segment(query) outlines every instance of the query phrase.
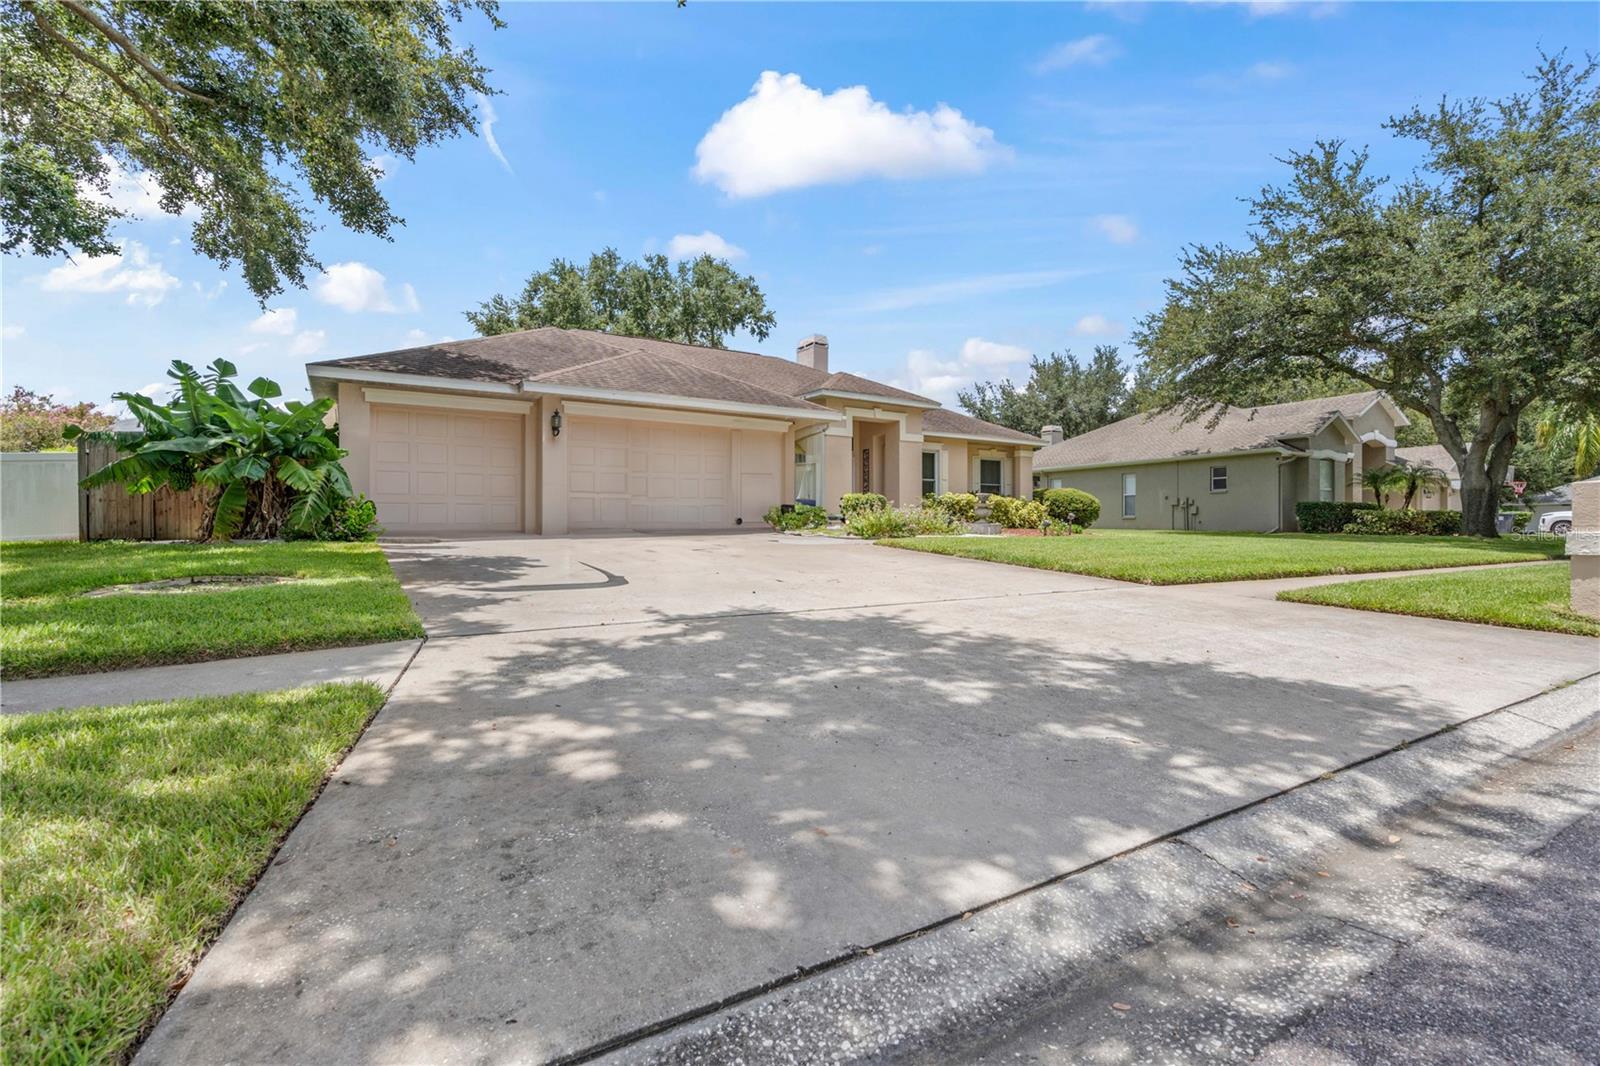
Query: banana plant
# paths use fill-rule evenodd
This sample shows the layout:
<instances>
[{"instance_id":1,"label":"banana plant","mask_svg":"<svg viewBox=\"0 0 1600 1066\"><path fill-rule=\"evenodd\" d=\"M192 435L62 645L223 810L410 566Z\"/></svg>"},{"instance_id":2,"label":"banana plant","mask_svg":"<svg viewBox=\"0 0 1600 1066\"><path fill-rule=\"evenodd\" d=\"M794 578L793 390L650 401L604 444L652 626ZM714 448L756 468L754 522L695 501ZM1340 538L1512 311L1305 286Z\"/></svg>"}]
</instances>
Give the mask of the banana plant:
<instances>
[{"instance_id":1,"label":"banana plant","mask_svg":"<svg viewBox=\"0 0 1600 1066\"><path fill-rule=\"evenodd\" d=\"M217 359L202 372L185 362L174 359L168 374L176 384L165 405L138 393L114 393L141 425L133 434L89 433L69 427L68 440L80 435L114 441L122 455L81 482L86 487L115 483L142 494L166 485L182 492L198 484L206 488L207 513L202 527L207 538L276 537L286 529L312 533L354 492L340 461L347 453L338 447L337 428L325 423L334 401L272 403L283 391L272 380L258 376L242 392L232 380L238 371L227 359Z\"/></svg>"}]
</instances>

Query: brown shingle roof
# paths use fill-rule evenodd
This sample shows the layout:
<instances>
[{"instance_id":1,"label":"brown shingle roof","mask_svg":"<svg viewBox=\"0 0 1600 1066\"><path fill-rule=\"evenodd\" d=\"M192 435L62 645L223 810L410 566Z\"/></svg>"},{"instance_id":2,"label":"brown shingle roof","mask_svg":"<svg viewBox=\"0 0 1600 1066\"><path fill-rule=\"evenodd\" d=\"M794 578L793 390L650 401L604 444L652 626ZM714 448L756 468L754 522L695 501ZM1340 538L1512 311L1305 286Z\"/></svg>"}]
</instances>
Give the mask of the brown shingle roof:
<instances>
[{"instance_id":1,"label":"brown shingle roof","mask_svg":"<svg viewBox=\"0 0 1600 1066\"><path fill-rule=\"evenodd\" d=\"M1040 439L1025 433L989 422L956 411L941 408L925 411L923 415L923 433L934 435L947 434L965 436L980 436L1015 441L1021 444L1041 445Z\"/></svg>"},{"instance_id":2,"label":"brown shingle roof","mask_svg":"<svg viewBox=\"0 0 1600 1066\"><path fill-rule=\"evenodd\" d=\"M1035 455L1034 468L1039 470L1125 463L1139 463L1224 453L1282 448L1285 441L1313 435L1337 417L1354 418L1369 407L1380 394L1368 391L1346 395L1249 408L1228 408L1213 429L1208 415L1186 423L1177 411L1149 415L1139 414L1044 448Z\"/></svg>"},{"instance_id":3,"label":"brown shingle roof","mask_svg":"<svg viewBox=\"0 0 1600 1066\"><path fill-rule=\"evenodd\" d=\"M825 374L792 360L753 353L593 331L543 327L533 330L433 344L389 352L321 361L310 365L370 370L509 384L530 380L587 387L619 389L737 402L753 402L810 409L815 406L800 398L821 391L852 392L907 403L932 404L936 401L847 372Z\"/></svg>"},{"instance_id":4,"label":"brown shingle roof","mask_svg":"<svg viewBox=\"0 0 1600 1066\"><path fill-rule=\"evenodd\" d=\"M1455 462L1445 447L1439 444L1395 448L1395 454L1398 459L1412 465L1424 465L1436 468L1452 479L1456 479L1460 476Z\"/></svg>"}]
</instances>

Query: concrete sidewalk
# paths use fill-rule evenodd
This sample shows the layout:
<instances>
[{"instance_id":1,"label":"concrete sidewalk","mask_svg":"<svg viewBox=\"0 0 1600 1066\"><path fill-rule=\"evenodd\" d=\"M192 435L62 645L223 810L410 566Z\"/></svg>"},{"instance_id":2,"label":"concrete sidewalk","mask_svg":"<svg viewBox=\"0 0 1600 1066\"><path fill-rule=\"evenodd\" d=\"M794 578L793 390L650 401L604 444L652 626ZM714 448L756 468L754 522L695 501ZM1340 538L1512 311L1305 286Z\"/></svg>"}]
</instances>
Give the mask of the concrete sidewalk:
<instances>
[{"instance_id":1,"label":"concrete sidewalk","mask_svg":"<svg viewBox=\"0 0 1600 1066\"><path fill-rule=\"evenodd\" d=\"M166 666L0 682L0 713L11 715L92 706L120 705L145 701L277 690L327 682L369 681L386 689L393 685L422 644L421 639Z\"/></svg>"}]
</instances>

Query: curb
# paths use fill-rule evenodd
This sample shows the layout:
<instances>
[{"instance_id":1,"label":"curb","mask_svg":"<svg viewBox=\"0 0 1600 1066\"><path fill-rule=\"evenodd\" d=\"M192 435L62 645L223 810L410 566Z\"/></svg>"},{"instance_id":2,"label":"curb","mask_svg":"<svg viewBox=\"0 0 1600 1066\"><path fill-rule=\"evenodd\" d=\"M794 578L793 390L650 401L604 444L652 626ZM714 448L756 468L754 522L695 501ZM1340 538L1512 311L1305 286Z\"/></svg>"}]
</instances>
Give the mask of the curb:
<instances>
[{"instance_id":1,"label":"curb","mask_svg":"<svg viewBox=\"0 0 1600 1066\"><path fill-rule=\"evenodd\" d=\"M1085 981L1092 967L1149 944L1189 921L1317 864L1317 858L1349 838L1372 837L1386 823L1464 788L1501 769L1538 754L1600 720L1600 673L1408 742L1308 782L1069 873L957 918L816 968L807 976L679 1020L565 1060L656 1064L857 1062L935 1051L954 1036L1019 1015L1046 998L1060 998Z\"/></svg>"}]
</instances>

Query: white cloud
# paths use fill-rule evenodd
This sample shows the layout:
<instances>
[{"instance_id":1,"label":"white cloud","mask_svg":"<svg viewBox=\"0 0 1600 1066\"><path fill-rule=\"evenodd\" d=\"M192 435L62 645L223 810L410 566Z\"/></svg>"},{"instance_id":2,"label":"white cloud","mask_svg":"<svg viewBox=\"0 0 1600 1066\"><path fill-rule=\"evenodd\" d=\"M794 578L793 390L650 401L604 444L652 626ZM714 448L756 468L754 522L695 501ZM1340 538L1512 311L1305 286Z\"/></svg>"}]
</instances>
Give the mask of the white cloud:
<instances>
[{"instance_id":1,"label":"white cloud","mask_svg":"<svg viewBox=\"0 0 1600 1066\"><path fill-rule=\"evenodd\" d=\"M875 256L881 254L885 249L884 245L880 243L875 243L864 246L861 251L863 255L870 256Z\"/></svg>"},{"instance_id":2,"label":"white cloud","mask_svg":"<svg viewBox=\"0 0 1600 1066\"><path fill-rule=\"evenodd\" d=\"M722 114L697 145L694 175L735 197L757 197L788 189L874 178L906 179L945 173L977 173L1011 152L995 140L993 131L969 121L957 110L941 103L931 111L892 112L884 103L874 100L865 86L846 87L827 94L806 85L798 74L781 75L771 70L763 72L748 97Z\"/></svg>"},{"instance_id":3,"label":"white cloud","mask_svg":"<svg viewBox=\"0 0 1600 1066\"><path fill-rule=\"evenodd\" d=\"M302 357L312 355L321 351L326 341L326 332L322 330L309 330L298 333L294 338L289 349L289 355Z\"/></svg>"},{"instance_id":4,"label":"white cloud","mask_svg":"<svg viewBox=\"0 0 1600 1066\"><path fill-rule=\"evenodd\" d=\"M1044 74L1080 65L1103 66L1121 53L1121 49L1112 38L1104 34L1094 34L1060 43L1053 47L1032 66L1035 74Z\"/></svg>"},{"instance_id":5,"label":"white cloud","mask_svg":"<svg viewBox=\"0 0 1600 1066\"><path fill-rule=\"evenodd\" d=\"M1031 356L1030 349L974 337L967 339L953 357L924 349L913 350L908 355L904 365L894 377L892 384L946 403L954 403L957 391L969 387L976 381L1008 376L1006 371L1020 369L1028 363Z\"/></svg>"},{"instance_id":6,"label":"white cloud","mask_svg":"<svg viewBox=\"0 0 1600 1066\"><path fill-rule=\"evenodd\" d=\"M319 301L338 307L348 312L412 312L420 310L420 302L412 285L408 283L401 286L401 300L398 305L389 295L386 278L382 273L359 261L352 261L331 265L315 285L315 296Z\"/></svg>"},{"instance_id":7,"label":"white cloud","mask_svg":"<svg viewBox=\"0 0 1600 1066\"><path fill-rule=\"evenodd\" d=\"M491 152L509 174L514 170L501 148L494 133L494 127L498 120L498 116L492 102L486 95L480 93L476 95L479 114L479 120L483 139Z\"/></svg>"},{"instance_id":8,"label":"white cloud","mask_svg":"<svg viewBox=\"0 0 1600 1066\"><path fill-rule=\"evenodd\" d=\"M283 335L290 335L296 330L298 315L294 308L268 309L248 326L249 331L262 334Z\"/></svg>"},{"instance_id":9,"label":"white cloud","mask_svg":"<svg viewBox=\"0 0 1600 1066\"><path fill-rule=\"evenodd\" d=\"M1247 69L1247 76L1253 79L1263 81L1275 81L1284 79L1294 73L1294 66L1286 62L1276 61L1261 61L1253 64Z\"/></svg>"},{"instance_id":10,"label":"white cloud","mask_svg":"<svg viewBox=\"0 0 1600 1066\"><path fill-rule=\"evenodd\" d=\"M867 312L894 311L955 301L975 296L1049 286L1090 272L1079 270L1050 270L982 275L949 281L879 291L870 295L855 310Z\"/></svg>"},{"instance_id":11,"label":"white cloud","mask_svg":"<svg viewBox=\"0 0 1600 1066\"><path fill-rule=\"evenodd\" d=\"M380 183L386 180L392 175L393 169L399 161L395 156L385 153L366 158L366 165L376 172L375 181Z\"/></svg>"},{"instance_id":12,"label":"white cloud","mask_svg":"<svg viewBox=\"0 0 1600 1066\"><path fill-rule=\"evenodd\" d=\"M705 254L730 260L744 258L747 254L744 249L729 242L714 232L707 230L697 234L676 234L667 244L667 255L674 259L692 258Z\"/></svg>"},{"instance_id":13,"label":"white cloud","mask_svg":"<svg viewBox=\"0 0 1600 1066\"><path fill-rule=\"evenodd\" d=\"M17 324L7 324L0 328L0 336L7 340L20 338L25 332L25 327Z\"/></svg>"},{"instance_id":14,"label":"white cloud","mask_svg":"<svg viewBox=\"0 0 1600 1066\"><path fill-rule=\"evenodd\" d=\"M103 256L87 257L52 268L42 279L41 287L46 291L101 293L125 292L127 304L152 307L162 302L168 290L180 286L179 280L150 258L148 249L138 242L128 241L117 252Z\"/></svg>"},{"instance_id":15,"label":"white cloud","mask_svg":"<svg viewBox=\"0 0 1600 1066\"><path fill-rule=\"evenodd\" d=\"M1075 324L1072 331L1075 335L1088 337L1113 335L1121 332L1122 328L1121 324L1113 321L1098 313L1091 313L1080 318Z\"/></svg>"},{"instance_id":16,"label":"white cloud","mask_svg":"<svg viewBox=\"0 0 1600 1066\"><path fill-rule=\"evenodd\" d=\"M415 345L422 345L428 343L429 337L427 332L419 328L412 328L407 331L404 338L409 342Z\"/></svg>"},{"instance_id":17,"label":"white cloud","mask_svg":"<svg viewBox=\"0 0 1600 1066\"><path fill-rule=\"evenodd\" d=\"M1138 239L1139 231L1137 224L1128 216L1120 214L1102 214L1090 219L1091 228L1115 244L1130 244Z\"/></svg>"}]
</instances>

